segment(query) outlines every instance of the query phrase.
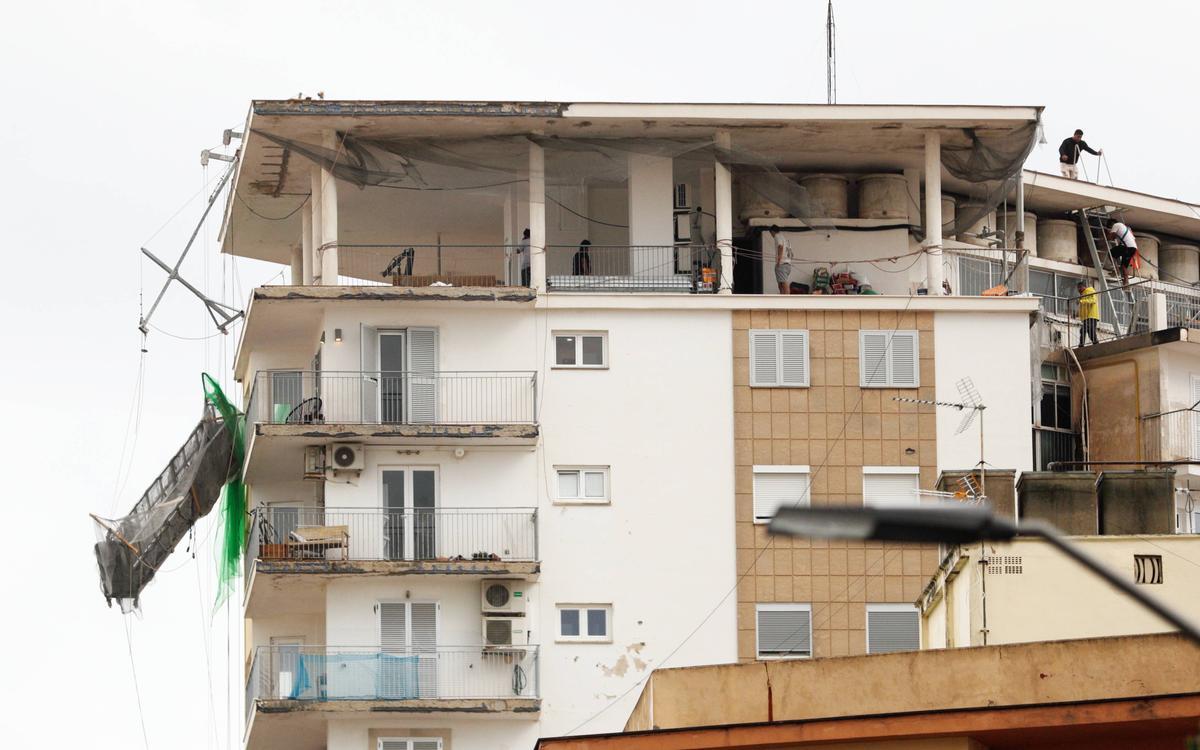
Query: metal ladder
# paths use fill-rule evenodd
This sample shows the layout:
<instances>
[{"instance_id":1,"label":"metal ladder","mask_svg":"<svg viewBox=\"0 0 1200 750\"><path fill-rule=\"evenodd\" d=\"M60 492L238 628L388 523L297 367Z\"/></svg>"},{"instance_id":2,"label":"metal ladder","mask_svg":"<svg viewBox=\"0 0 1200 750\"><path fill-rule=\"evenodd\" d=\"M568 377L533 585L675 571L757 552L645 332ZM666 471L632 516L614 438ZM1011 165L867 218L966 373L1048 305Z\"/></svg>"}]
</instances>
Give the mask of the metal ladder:
<instances>
[{"instance_id":1,"label":"metal ladder","mask_svg":"<svg viewBox=\"0 0 1200 750\"><path fill-rule=\"evenodd\" d=\"M1136 317L1133 313L1133 297L1127 288L1123 289L1119 271L1119 265L1112 253L1106 236L1105 223L1109 217L1109 212L1106 206L1081 209L1077 212L1078 222L1087 243L1091 259L1099 281L1100 293L1108 307L1111 319L1119 331L1122 327L1122 318L1118 313L1114 297L1118 295L1129 314L1129 319L1124 326L1126 335L1132 331Z\"/></svg>"}]
</instances>

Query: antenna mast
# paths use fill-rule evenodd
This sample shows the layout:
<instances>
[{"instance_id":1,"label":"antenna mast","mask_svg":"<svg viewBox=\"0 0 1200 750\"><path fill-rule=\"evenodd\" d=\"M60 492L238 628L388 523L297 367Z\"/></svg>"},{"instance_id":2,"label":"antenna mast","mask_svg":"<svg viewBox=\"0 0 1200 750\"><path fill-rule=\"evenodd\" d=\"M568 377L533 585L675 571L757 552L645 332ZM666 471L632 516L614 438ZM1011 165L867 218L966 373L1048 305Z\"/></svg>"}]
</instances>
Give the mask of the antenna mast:
<instances>
[{"instance_id":1,"label":"antenna mast","mask_svg":"<svg viewBox=\"0 0 1200 750\"><path fill-rule=\"evenodd\" d=\"M832 0L828 1L827 27L827 104L836 104L836 27L834 19Z\"/></svg>"}]
</instances>

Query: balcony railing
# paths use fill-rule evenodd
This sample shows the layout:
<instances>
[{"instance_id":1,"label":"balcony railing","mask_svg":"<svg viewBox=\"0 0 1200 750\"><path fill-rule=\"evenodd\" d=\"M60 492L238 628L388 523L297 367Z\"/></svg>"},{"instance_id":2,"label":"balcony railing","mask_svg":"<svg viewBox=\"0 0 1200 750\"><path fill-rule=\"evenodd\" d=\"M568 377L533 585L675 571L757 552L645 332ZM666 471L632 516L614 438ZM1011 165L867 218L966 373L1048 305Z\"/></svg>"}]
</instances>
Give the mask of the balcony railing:
<instances>
[{"instance_id":1,"label":"balcony railing","mask_svg":"<svg viewBox=\"0 0 1200 750\"><path fill-rule=\"evenodd\" d=\"M356 424L411 425L536 424L536 372L473 372L321 371L262 371L257 373L247 411L247 422L270 424Z\"/></svg>"},{"instance_id":2,"label":"balcony railing","mask_svg":"<svg viewBox=\"0 0 1200 750\"><path fill-rule=\"evenodd\" d=\"M485 287L529 285L528 277L522 272L529 267L529 251L515 245L455 245L338 243L338 274L336 279L327 281L326 285L358 287L367 286L424 287L437 286L478 286ZM278 284L299 285L300 280L281 273Z\"/></svg>"},{"instance_id":3,"label":"balcony railing","mask_svg":"<svg viewBox=\"0 0 1200 750\"><path fill-rule=\"evenodd\" d=\"M720 254L716 247L696 245L638 246L606 246L592 245L585 248L578 246L547 246L547 287L554 291L643 292L713 293L718 290L720 273Z\"/></svg>"},{"instance_id":4,"label":"balcony railing","mask_svg":"<svg viewBox=\"0 0 1200 750\"><path fill-rule=\"evenodd\" d=\"M537 510L530 508L413 508L393 510L358 508L323 508L272 505L259 507L254 512L247 556L252 560L452 561L514 561L533 562L538 560Z\"/></svg>"},{"instance_id":5,"label":"balcony railing","mask_svg":"<svg viewBox=\"0 0 1200 750\"><path fill-rule=\"evenodd\" d=\"M1080 460L1079 435L1073 432L1054 429L1035 427L1033 444L1034 454L1034 466L1036 471L1046 471L1052 462L1074 461Z\"/></svg>"},{"instance_id":6,"label":"balcony railing","mask_svg":"<svg viewBox=\"0 0 1200 750\"><path fill-rule=\"evenodd\" d=\"M480 646L445 646L377 648L307 646L260 646L256 650L246 687L246 711L249 718L256 700L345 701L462 700L497 699L536 699L539 695L537 646L486 647Z\"/></svg>"},{"instance_id":7,"label":"balcony railing","mask_svg":"<svg viewBox=\"0 0 1200 750\"><path fill-rule=\"evenodd\" d=\"M1143 446L1143 454L1148 461L1177 461L1200 460L1200 412L1193 407L1181 409L1143 417L1141 426Z\"/></svg>"}]
</instances>

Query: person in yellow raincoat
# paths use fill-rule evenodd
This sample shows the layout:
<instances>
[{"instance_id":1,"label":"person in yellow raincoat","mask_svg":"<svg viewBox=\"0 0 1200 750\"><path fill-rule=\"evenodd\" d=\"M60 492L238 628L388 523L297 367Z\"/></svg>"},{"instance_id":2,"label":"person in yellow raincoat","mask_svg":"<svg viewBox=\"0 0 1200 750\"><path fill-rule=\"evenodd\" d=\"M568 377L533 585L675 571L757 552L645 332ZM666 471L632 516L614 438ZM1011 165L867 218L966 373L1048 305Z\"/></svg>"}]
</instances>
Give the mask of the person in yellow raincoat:
<instances>
[{"instance_id":1,"label":"person in yellow raincoat","mask_svg":"<svg viewBox=\"0 0 1200 750\"><path fill-rule=\"evenodd\" d=\"M1097 328L1099 320L1099 306L1095 289L1087 284L1086 280L1080 280L1077 284L1077 290L1079 294L1079 317L1081 321L1080 338L1079 347L1085 346L1085 336L1090 338L1093 345L1097 343Z\"/></svg>"}]
</instances>

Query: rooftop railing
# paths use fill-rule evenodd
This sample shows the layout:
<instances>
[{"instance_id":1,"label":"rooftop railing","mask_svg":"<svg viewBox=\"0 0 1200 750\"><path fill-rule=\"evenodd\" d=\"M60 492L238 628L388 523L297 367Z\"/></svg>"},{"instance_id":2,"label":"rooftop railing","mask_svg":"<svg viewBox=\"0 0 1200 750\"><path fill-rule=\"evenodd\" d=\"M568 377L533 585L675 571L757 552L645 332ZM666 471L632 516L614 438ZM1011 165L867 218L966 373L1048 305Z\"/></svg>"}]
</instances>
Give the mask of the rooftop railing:
<instances>
[{"instance_id":1,"label":"rooftop railing","mask_svg":"<svg viewBox=\"0 0 1200 750\"><path fill-rule=\"evenodd\" d=\"M514 245L427 245L359 244L338 245L338 286L397 286L401 287L460 286L494 287L499 286L528 286L529 249Z\"/></svg>"},{"instance_id":2,"label":"rooftop railing","mask_svg":"<svg viewBox=\"0 0 1200 750\"><path fill-rule=\"evenodd\" d=\"M536 372L472 371L406 372L396 371L320 371L272 370L257 372L247 410L247 422L269 424L386 424L407 425L536 424Z\"/></svg>"},{"instance_id":3,"label":"rooftop railing","mask_svg":"<svg viewBox=\"0 0 1200 750\"><path fill-rule=\"evenodd\" d=\"M537 510L530 508L407 508L403 509L331 508L271 505L259 507L254 511L247 555L250 560L455 561L538 561Z\"/></svg>"},{"instance_id":4,"label":"rooftop railing","mask_svg":"<svg viewBox=\"0 0 1200 750\"><path fill-rule=\"evenodd\" d=\"M255 652L246 686L246 712L249 719L257 700L338 701L471 700L488 699L538 699L538 647L533 645L498 647L469 646L357 647L294 645L259 646Z\"/></svg>"},{"instance_id":5,"label":"rooftop railing","mask_svg":"<svg viewBox=\"0 0 1200 750\"><path fill-rule=\"evenodd\" d=\"M556 245L547 247L547 287L552 291L716 293L719 286L720 254L716 247L698 245L631 246L569 246Z\"/></svg>"}]
</instances>

